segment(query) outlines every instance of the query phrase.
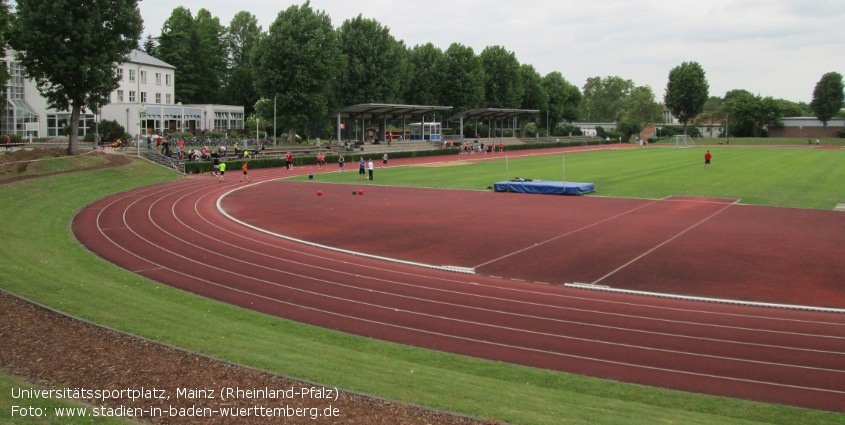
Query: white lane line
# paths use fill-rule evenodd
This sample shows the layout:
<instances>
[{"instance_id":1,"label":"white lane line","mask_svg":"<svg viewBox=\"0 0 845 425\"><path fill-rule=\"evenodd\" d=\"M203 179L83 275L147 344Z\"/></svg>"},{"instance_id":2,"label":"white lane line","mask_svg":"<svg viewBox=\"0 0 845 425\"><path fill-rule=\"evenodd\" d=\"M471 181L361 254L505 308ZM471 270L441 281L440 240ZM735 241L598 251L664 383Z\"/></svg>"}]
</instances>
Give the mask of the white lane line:
<instances>
[{"instance_id":1,"label":"white lane line","mask_svg":"<svg viewBox=\"0 0 845 425\"><path fill-rule=\"evenodd\" d=\"M721 213L734 204L728 204L716 212L696 223L692 225L670 238L639 255L627 263L610 272L603 276L592 282L592 284L597 284L607 278L620 271L660 248L676 239Z\"/></svg>"}]
</instances>

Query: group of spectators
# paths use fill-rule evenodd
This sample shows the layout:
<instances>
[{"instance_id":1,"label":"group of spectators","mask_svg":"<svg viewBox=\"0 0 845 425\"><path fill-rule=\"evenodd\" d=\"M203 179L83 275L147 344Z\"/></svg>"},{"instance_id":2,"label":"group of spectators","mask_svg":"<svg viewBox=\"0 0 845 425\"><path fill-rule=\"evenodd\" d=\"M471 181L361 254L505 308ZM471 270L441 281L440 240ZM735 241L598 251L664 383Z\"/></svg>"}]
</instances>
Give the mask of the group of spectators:
<instances>
[{"instance_id":1,"label":"group of spectators","mask_svg":"<svg viewBox=\"0 0 845 425\"><path fill-rule=\"evenodd\" d=\"M165 138L155 135L147 137L147 145L150 150L157 150L167 157L173 157L175 152L175 157L179 160L197 161L206 160L210 160L215 157L222 158L226 157L228 149L225 144L220 145L216 151L211 149L207 146L200 148L192 148L186 151L183 139L177 139L173 147L174 142L169 137ZM265 147L263 142L254 145L256 146L251 150L247 149L241 150L236 143L233 145L235 157L240 157L241 155L245 158L257 157Z\"/></svg>"},{"instance_id":2,"label":"group of spectators","mask_svg":"<svg viewBox=\"0 0 845 425\"><path fill-rule=\"evenodd\" d=\"M472 144L468 143L463 145L461 148L461 154L471 154L480 153L484 154L489 153L504 152L504 143L500 142L497 146L494 142L486 145L483 143L479 143L476 139Z\"/></svg>"}]
</instances>

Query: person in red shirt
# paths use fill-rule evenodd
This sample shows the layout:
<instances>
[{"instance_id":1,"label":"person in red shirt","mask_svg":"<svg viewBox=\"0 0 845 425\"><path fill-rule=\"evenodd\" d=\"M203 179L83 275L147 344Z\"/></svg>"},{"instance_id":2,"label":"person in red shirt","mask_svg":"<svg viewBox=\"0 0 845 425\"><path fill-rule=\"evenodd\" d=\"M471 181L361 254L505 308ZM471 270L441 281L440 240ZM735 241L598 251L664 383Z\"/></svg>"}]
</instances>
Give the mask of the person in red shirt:
<instances>
[{"instance_id":1,"label":"person in red shirt","mask_svg":"<svg viewBox=\"0 0 845 425\"><path fill-rule=\"evenodd\" d=\"M709 150L705 153L704 158L705 162L704 163L704 168L708 168L709 167L711 163L712 155Z\"/></svg>"}]
</instances>

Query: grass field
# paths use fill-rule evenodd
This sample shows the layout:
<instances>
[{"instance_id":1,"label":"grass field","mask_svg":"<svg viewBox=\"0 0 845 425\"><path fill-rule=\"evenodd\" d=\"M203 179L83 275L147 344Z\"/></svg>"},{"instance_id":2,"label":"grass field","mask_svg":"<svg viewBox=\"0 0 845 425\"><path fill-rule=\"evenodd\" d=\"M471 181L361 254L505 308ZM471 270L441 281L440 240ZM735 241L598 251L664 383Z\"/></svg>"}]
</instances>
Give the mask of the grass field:
<instances>
[{"instance_id":1,"label":"grass field","mask_svg":"<svg viewBox=\"0 0 845 425\"><path fill-rule=\"evenodd\" d=\"M81 247L70 233L69 222L76 211L98 198L132 187L171 180L173 176L163 168L136 161L127 167L51 177L0 186L0 213L5 218L0 233L6 255L0 267L0 288L77 316L121 330L227 360L330 385L472 415L491 417L518 424L582 423L625 424L681 423L688 424L845 424L845 415L700 395L625 384L423 350L320 329L269 316L198 297L143 278L104 261ZM580 167L601 167L587 162L578 166L575 157L593 158L592 154L567 155L567 169L578 175ZM8 394L11 385L23 385L0 375L0 392ZM0 422L9 420L6 395L0 398ZM717 152L712 174L716 172L727 153ZM689 167L700 168L700 161L691 157ZM473 166L449 168L453 171L473 168ZM12 423L40 423L15 419ZM697 158L702 151L687 150ZM433 167L422 173L431 178ZM389 174L378 170L378 179ZM653 155L685 155L657 152ZM355 178L352 172L340 178ZM468 176L451 179L471 180Z\"/></svg>"},{"instance_id":2,"label":"grass field","mask_svg":"<svg viewBox=\"0 0 845 425\"><path fill-rule=\"evenodd\" d=\"M837 203L845 203L845 166L845 149L794 149L755 147L720 147L678 149L657 147L609 150L562 154L525 156L521 151L512 152L507 160L480 155L464 155L465 165L442 167L430 166L396 167L376 170L374 184L484 190L496 182L516 177L546 180L563 180L595 183L598 196L649 198L663 198L667 196L692 196L734 198L748 204L823 209L833 209ZM319 181L359 183L357 170L350 172L317 175ZM711 167L704 170L702 157L707 149L714 155Z\"/></svg>"}]
</instances>

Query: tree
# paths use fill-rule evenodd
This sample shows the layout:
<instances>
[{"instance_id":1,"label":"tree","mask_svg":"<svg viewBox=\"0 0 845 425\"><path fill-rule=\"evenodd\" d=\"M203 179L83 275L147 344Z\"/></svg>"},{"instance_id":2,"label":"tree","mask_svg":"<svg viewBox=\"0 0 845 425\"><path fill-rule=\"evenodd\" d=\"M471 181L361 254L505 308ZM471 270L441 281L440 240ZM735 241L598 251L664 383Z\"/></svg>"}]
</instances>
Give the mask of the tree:
<instances>
[{"instance_id":1,"label":"tree","mask_svg":"<svg viewBox=\"0 0 845 425\"><path fill-rule=\"evenodd\" d=\"M346 20L337 31L340 48L346 63L342 68L338 92L340 104L344 106L363 103L393 103L401 97L401 82L405 74L406 66L405 45L392 36L389 29L373 19L364 19L360 14L355 18Z\"/></svg>"},{"instance_id":2,"label":"tree","mask_svg":"<svg viewBox=\"0 0 845 425\"><path fill-rule=\"evenodd\" d=\"M683 124L684 134L687 135L687 124L702 112L709 93L709 87L704 70L698 62L683 62L682 64L672 69L669 74L669 78L664 97L664 102L669 111Z\"/></svg>"},{"instance_id":3,"label":"tree","mask_svg":"<svg viewBox=\"0 0 845 425\"><path fill-rule=\"evenodd\" d=\"M145 52L151 56L155 57L156 56L156 52L155 51L157 46L155 40L151 35L147 35L147 37L144 42L142 47L144 51Z\"/></svg>"},{"instance_id":4,"label":"tree","mask_svg":"<svg viewBox=\"0 0 845 425\"><path fill-rule=\"evenodd\" d=\"M784 117L803 117L812 115L812 110L807 103L803 102L795 102L783 99L777 99L776 102L778 103Z\"/></svg>"},{"instance_id":5,"label":"tree","mask_svg":"<svg viewBox=\"0 0 845 425\"><path fill-rule=\"evenodd\" d=\"M257 22L257 18L248 12L240 11L233 17L226 32L225 41L228 62L226 75L224 81L221 98L226 104L243 105L245 110L245 115L249 115L254 112L254 106L259 98L255 88L254 79L254 72L251 60L262 33L262 29Z\"/></svg>"},{"instance_id":6,"label":"tree","mask_svg":"<svg viewBox=\"0 0 845 425\"><path fill-rule=\"evenodd\" d=\"M708 128L709 136L713 138L713 128L724 121L726 116L725 112L725 108L723 108L723 99L711 96L707 100L703 108L703 112L697 116L696 123Z\"/></svg>"},{"instance_id":7,"label":"tree","mask_svg":"<svg viewBox=\"0 0 845 425\"><path fill-rule=\"evenodd\" d=\"M174 76L175 102L192 103L200 90L198 63L193 60L195 48L198 44L197 35L195 30L193 17L189 9L181 6L174 9L168 19L164 22L159 40L159 45L156 52L157 58L177 68Z\"/></svg>"},{"instance_id":8,"label":"tree","mask_svg":"<svg viewBox=\"0 0 845 425\"><path fill-rule=\"evenodd\" d=\"M810 105L815 115L823 124L823 137L826 137L826 128L828 121L839 113L843 106L843 76L837 72L829 72L822 76L821 80L816 85L813 92L813 99Z\"/></svg>"},{"instance_id":9,"label":"tree","mask_svg":"<svg viewBox=\"0 0 845 425\"><path fill-rule=\"evenodd\" d=\"M650 86L640 86L633 88L623 102L623 108L620 114L620 122L625 121L628 129L635 130L635 132L624 135L626 139L633 134L639 134L645 126L662 120L662 109L655 99L655 96Z\"/></svg>"},{"instance_id":10,"label":"tree","mask_svg":"<svg viewBox=\"0 0 845 425\"><path fill-rule=\"evenodd\" d=\"M102 120L98 126L98 133L100 137L100 141L108 143L112 142L118 139L123 138L126 133L126 129L115 120Z\"/></svg>"},{"instance_id":11,"label":"tree","mask_svg":"<svg viewBox=\"0 0 845 425\"><path fill-rule=\"evenodd\" d=\"M547 121L546 117L542 112L547 111L549 102L548 95L543 84L543 79L533 66L528 64L522 64L520 67L520 77L522 81L523 91L523 95L520 107L522 109L533 109L541 112L535 117L542 123L534 127L537 129L542 129L542 131L535 130L533 134L526 132L530 136L534 136L538 134L548 135L546 128Z\"/></svg>"},{"instance_id":12,"label":"tree","mask_svg":"<svg viewBox=\"0 0 845 425\"><path fill-rule=\"evenodd\" d=\"M6 48L9 42L9 35L11 23L11 16L9 10L9 6L5 0L0 0L0 55L5 58L6 52ZM8 72L5 66L1 66L0 69L0 87L5 87L9 77ZM0 93L0 99L5 105L6 90L2 90ZM0 108L0 117L4 112L6 108Z\"/></svg>"},{"instance_id":13,"label":"tree","mask_svg":"<svg viewBox=\"0 0 845 425\"><path fill-rule=\"evenodd\" d=\"M730 118L730 134L738 136L747 136L760 137L764 129L768 124L778 120L781 116L781 111L780 104L771 97L762 98L745 90L732 90L726 94L726 97L724 102L725 108Z\"/></svg>"},{"instance_id":14,"label":"tree","mask_svg":"<svg viewBox=\"0 0 845 425\"><path fill-rule=\"evenodd\" d=\"M446 58L444 52L431 43L423 45L416 45L407 52L408 62L404 99L406 103L421 105L441 105L447 72L446 65Z\"/></svg>"},{"instance_id":15,"label":"tree","mask_svg":"<svg viewBox=\"0 0 845 425\"><path fill-rule=\"evenodd\" d=\"M471 47L465 46L454 42L445 52L447 74L444 86L444 92L441 100L441 104L453 106L455 114L480 107L484 98L484 80L483 69L480 60Z\"/></svg>"},{"instance_id":16,"label":"tree","mask_svg":"<svg viewBox=\"0 0 845 425\"><path fill-rule=\"evenodd\" d=\"M572 121L577 119L578 109L582 99L581 93L577 87L566 81L560 72L554 71L543 77L543 85L548 97L548 106L546 111L541 110L541 116L546 115L550 130L559 128L558 124L562 121Z\"/></svg>"},{"instance_id":17,"label":"tree","mask_svg":"<svg viewBox=\"0 0 845 425\"><path fill-rule=\"evenodd\" d=\"M581 117L591 122L618 122L625 104L625 100L628 96L635 86L632 80L625 80L620 77L614 76L609 76L604 78L596 77L588 78L583 88L583 96L581 104Z\"/></svg>"},{"instance_id":18,"label":"tree","mask_svg":"<svg viewBox=\"0 0 845 425\"><path fill-rule=\"evenodd\" d=\"M293 5L279 14L259 42L252 60L256 71L255 80L256 88L260 96L269 99L277 98L277 109L283 127L288 131L288 142L294 143L297 128L305 128L310 122L322 119L328 112L329 102L335 88L339 70L343 63L336 32L328 15L322 11L314 11L307 0L302 6Z\"/></svg>"},{"instance_id":19,"label":"tree","mask_svg":"<svg viewBox=\"0 0 845 425\"><path fill-rule=\"evenodd\" d=\"M226 72L227 57L225 46L225 30L217 17L213 17L207 9L200 9L197 13L194 23L196 33L194 49L191 56L197 65L197 73L198 79L195 83L200 88L197 94L189 101L193 103L215 103L220 101L223 83Z\"/></svg>"},{"instance_id":20,"label":"tree","mask_svg":"<svg viewBox=\"0 0 845 425\"><path fill-rule=\"evenodd\" d=\"M68 153L74 155L79 153L78 132L79 119L82 109L96 111L109 101L109 95L120 85L116 68L138 44L142 29L142 22L137 0L18 0L13 30L12 46L17 52L16 58L25 70L26 77L34 81L51 109L71 111Z\"/></svg>"},{"instance_id":21,"label":"tree","mask_svg":"<svg viewBox=\"0 0 845 425\"><path fill-rule=\"evenodd\" d=\"M520 109L527 109L545 110L548 106L548 95L543 84L543 78L535 69L531 64L522 64L520 67L520 77L522 81L523 93Z\"/></svg>"},{"instance_id":22,"label":"tree","mask_svg":"<svg viewBox=\"0 0 845 425\"><path fill-rule=\"evenodd\" d=\"M513 52L509 52L503 46L487 46L479 56L484 72L484 105L493 108L518 108L521 104L524 90L520 76L520 65Z\"/></svg>"}]
</instances>

